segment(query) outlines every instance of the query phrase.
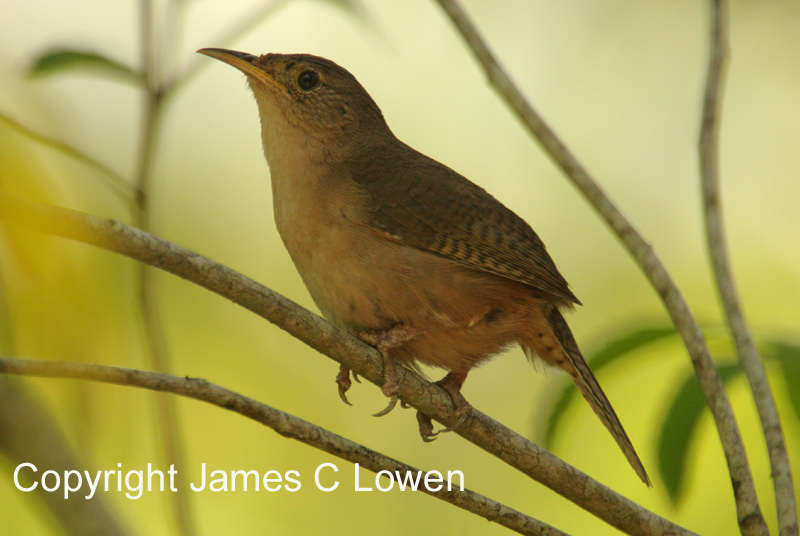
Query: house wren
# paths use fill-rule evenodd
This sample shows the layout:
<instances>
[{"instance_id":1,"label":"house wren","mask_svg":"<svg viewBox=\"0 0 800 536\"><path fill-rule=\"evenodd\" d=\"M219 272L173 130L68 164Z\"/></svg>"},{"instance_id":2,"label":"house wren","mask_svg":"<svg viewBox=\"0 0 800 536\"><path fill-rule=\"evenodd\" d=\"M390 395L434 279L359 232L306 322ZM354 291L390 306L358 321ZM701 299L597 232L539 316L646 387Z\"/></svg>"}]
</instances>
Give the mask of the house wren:
<instances>
[{"instance_id":1,"label":"house wren","mask_svg":"<svg viewBox=\"0 0 800 536\"><path fill-rule=\"evenodd\" d=\"M469 371L515 343L520 345L531 362L539 361L566 372L614 438L639 477L650 486L648 476L613 409L583 357L561 311L580 303L548 254L542 241L527 223L476 184L395 138L376 103L348 71L324 58L304 54L255 56L237 51L210 48L197 51L231 65L245 74L260 111L263 149L270 168L275 219L279 233L312 298L327 319L377 347L384 359L384 393L392 398L387 413L397 400L396 362L410 367L420 362L449 371L439 383L454 400L462 424L472 410L460 391ZM434 435L429 417L418 413L420 431L426 440ZM342 399L350 385L350 372L343 368L337 379Z\"/></svg>"}]
</instances>

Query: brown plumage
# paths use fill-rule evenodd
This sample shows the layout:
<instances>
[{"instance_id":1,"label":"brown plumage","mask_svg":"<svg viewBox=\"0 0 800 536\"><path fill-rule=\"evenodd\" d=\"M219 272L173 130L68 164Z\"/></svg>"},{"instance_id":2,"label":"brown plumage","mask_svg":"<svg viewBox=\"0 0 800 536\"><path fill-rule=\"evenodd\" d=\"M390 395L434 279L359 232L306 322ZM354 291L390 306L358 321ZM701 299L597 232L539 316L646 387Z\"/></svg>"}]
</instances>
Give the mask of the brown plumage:
<instances>
[{"instance_id":1,"label":"brown plumage","mask_svg":"<svg viewBox=\"0 0 800 536\"><path fill-rule=\"evenodd\" d=\"M270 167L276 224L283 240L314 301L326 318L376 346L384 357L386 374L383 391L396 402L395 361L410 365L421 362L450 371L439 384L452 395L463 423L471 408L459 391L470 370L512 345L519 344L532 362L538 359L567 373L616 441L643 482L650 484L647 474L609 402L586 363L560 311L579 303L531 226L481 188L445 166L405 145L392 134L375 102L351 74L329 60L309 55L252 55L220 49L202 49L202 53L229 63L246 74L260 111L264 152ZM349 371L343 370L337 379L342 397L350 384ZM430 419L419 414L422 437L433 435Z\"/></svg>"}]
</instances>

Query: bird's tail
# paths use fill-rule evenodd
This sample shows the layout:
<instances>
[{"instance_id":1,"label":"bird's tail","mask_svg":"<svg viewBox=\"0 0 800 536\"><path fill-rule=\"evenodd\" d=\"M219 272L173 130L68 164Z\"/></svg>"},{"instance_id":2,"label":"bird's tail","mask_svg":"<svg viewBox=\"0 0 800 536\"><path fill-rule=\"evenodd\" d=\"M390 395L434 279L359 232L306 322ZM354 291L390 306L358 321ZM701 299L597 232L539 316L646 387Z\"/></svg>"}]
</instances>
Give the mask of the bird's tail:
<instances>
[{"instance_id":1,"label":"bird's tail","mask_svg":"<svg viewBox=\"0 0 800 536\"><path fill-rule=\"evenodd\" d=\"M573 336L565 320L557 308L553 307L547 316L554 333L565 353L571 366L560 366L571 376L579 391L586 400L617 443L635 472L648 487L652 486L651 482L644 467L612 406L583 357Z\"/></svg>"}]
</instances>

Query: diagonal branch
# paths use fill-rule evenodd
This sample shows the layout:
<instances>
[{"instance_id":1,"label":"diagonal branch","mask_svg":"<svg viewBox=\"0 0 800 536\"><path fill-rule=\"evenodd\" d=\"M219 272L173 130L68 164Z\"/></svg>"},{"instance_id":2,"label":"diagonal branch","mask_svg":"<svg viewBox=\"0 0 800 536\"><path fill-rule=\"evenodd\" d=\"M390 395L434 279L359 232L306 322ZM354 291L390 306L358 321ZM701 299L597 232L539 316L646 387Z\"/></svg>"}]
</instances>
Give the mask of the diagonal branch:
<instances>
[{"instance_id":1,"label":"diagonal branch","mask_svg":"<svg viewBox=\"0 0 800 536\"><path fill-rule=\"evenodd\" d=\"M730 330L733 336L742 368L750 384L766 441L773 476L779 525L779 535L784 536L798 536L798 522L794 490L790 466L783 433L775 401L767 378L766 371L740 306L733 275L730 266L719 192L719 122L727 52L727 28L726 5L724 0L712 0L711 43L698 148L707 244L719 293Z\"/></svg>"},{"instance_id":2,"label":"diagonal branch","mask_svg":"<svg viewBox=\"0 0 800 536\"><path fill-rule=\"evenodd\" d=\"M418 469L374 451L304 420L234 392L196 378L182 378L167 374L84 363L0 358L0 372L7 374L59 378L73 378L122 385L133 386L165 393L171 393L206 402L237 413L268 426L284 437L294 439L353 463L357 463L374 472L387 471L392 474L419 473ZM481 516L521 534L537 536L567 536L564 532L468 489L432 491L421 485L419 491Z\"/></svg>"},{"instance_id":3,"label":"diagonal branch","mask_svg":"<svg viewBox=\"0 0 800 536\"><path fill-rule=\"evenodd\" d=\"M115 221L29 201L0 191L0 218L48 233L95 245L127 256L177 275L224 297L277 325L298 339L377 385L384 383L383 360L375 349L270 289L216 262L150 234ZM627 534L647 536L662 535L687 535L692 533L647 510L596 481L530 441L476 410L467 425L459 427L457 433L481 448ZM458 420L451 397L441 388L423 379L411 370L401 368L397 371L400 381L399 396L403 401L445 425L453 425Z\"/></svg>"},{"instance_id":4,"label":"diagonal branch","mask_svg":"<svg viewBox=\"0 0 800 536\"><path fill-rule=\"evenodd\" d=\"M580 163L531 105L504 70L466 14L455 0L437 0L459 31L480 64L485 70L490 83L511 108L555 163L593 206L615 233L645 274L661 298L688 351L697 376L714 419L722 444L731 477L740 528L745 535L769 534L760 509L751 472L738 426L721 378L712 358L702 332L685 299L651 246L627 219L599 186L597 182Z\"/></svg>"}]
</instances>

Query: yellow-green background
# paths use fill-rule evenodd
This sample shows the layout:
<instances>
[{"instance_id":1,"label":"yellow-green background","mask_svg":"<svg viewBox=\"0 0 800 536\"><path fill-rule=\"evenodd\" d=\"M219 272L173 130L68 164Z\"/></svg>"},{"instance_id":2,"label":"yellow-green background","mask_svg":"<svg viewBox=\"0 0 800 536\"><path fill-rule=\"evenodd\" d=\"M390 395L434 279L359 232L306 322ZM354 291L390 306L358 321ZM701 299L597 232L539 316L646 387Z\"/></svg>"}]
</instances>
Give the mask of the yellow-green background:
<instances>
[{"instance_id":1,"label":"yellow-green background","mask_svg":"<svg viewBox=\"0 0 800 536\"><path fill-rule=\"evenodd\" d=\"M516 81L657 250L701 319L712 324L720 321L701 228L696 144L708 35L705 1L467 1L466 7ZM398 137L479 183L533 225L585 306L568 319L587 354L608 338L646 322L665 323L665 313L651 288L592 210L544 156L493 92L439 8L430 1L364 1L373 24L361 22L327 2L292 1L230 47L250 52L308 52L328 57L349 69L373 95ZM339 401L333 380L338 366L276 328L220 298L170 275L157 275L160 308L175 373L207 379L304 418L422 469L463 470L468 487L574 534L615 534L614 530L451 433L428 445L419 440L412 412L399 410L380 420L369 416L386 403L376 386L355 384L349 408ZM152 230L161 236L231 266L313 310L313 305L274 229L267 167L261 153L255 106L240 72L195 54L257 2L186 1L182 34L161 43L172 67L199 60L210 64L170 102L158 147L152 193ZM723 111L721 172L731 255L744 307L757 335L796 338L800 316L800 60L800 3L735 1L730 5L731 60ZM506 530L419 493L353 493L351 465L217 408L181 399L178 403L192 477L201 462L220 469L300 470L303 489L296 493L191 493L201 534L503 534ZM134 66L138 61L138 2L27 0L0 4L0 110L29 126L70 143L126 175L132 175L140 117L141 93L111 79L77 73L31 81L23 73L35 55L57 44L100 51ZM0 249L15 343L20 357L72 360L146 368L130 260L65 240L25 232L13 248ZM707 415L691 451L688 491L675 509L656 474L655 437L669 400L690 364L677 342L650 347L599 377L655 481L652 491L642 486L594 415L583 404L571 410L556 447L559 456L646 507L702 534L727 535L737 530L730 486L719 441ZM162 467L152 394L135 389L62 380L33 379L22 382L44 400L89 469L142 469L149 461ZM0 179L3 189L126 222L132 218L95 171L29 141L0 122ZM517 349L472 374L463 392L476 407L534 440L536 408L562 379L535 374ZM51 534L59 531L36 498L13 488L10 461L0 458L0 534ZM774 503L763 441L745 383L740 379L730 387L766 516L774 528ZM135 502L114 491L105 496L137 534L172 534L166 494L150 493ZM785 385L772 375L796 476L800 473L800 429L787 402ZM329 495L313 488L313 469L324 461L338 464L343 486Z\"/></svg>"}]
</instances>

